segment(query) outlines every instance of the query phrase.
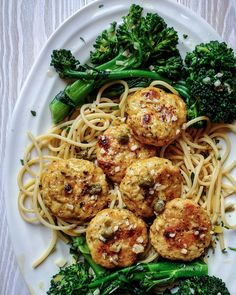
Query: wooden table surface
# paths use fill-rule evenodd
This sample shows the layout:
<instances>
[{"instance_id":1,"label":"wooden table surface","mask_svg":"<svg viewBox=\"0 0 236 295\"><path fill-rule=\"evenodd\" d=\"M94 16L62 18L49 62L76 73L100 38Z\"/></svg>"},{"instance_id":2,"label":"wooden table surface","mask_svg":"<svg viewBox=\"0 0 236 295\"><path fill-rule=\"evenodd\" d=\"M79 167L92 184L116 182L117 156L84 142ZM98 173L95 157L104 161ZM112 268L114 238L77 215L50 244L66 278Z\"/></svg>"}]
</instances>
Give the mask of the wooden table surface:
<instances>
[{"instance_id":1,"label":"wooden table surface","mask_svg":"<svg viewBox=\"0 0 236 295\"><path fill-rule=\"evenodd\" d=\"M5 152L6 132L13 109L22 86L27 76L30 69L38 55L41 49L49 37L62 22L80 8L93 0L0 0L0 55L1 59L0 68L0 103L1 107L0 124L0 163L3 163ZM4 194L2 177L5 172L1 169L0 186L0 295L25 295L29 294L18 268L11 245L11 240L9 236L4 204ZM201 16L209 23L236 52L236 0L172 0L188 7ZM157 2L166 0L152 0Z\"/></svg>"}]
</instances>

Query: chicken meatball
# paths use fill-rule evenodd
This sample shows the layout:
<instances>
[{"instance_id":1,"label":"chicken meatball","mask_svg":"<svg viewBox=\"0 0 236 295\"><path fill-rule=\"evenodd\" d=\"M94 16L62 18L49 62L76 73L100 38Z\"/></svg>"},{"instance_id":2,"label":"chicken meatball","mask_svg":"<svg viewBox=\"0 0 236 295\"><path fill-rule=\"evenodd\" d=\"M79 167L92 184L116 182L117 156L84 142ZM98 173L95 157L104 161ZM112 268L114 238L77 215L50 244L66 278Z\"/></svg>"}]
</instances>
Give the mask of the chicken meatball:
<instances>
[{"instance_id":1,"label":"chicken meatball","mask_svg":"<svg viewBox=\"0 0 236 295\"><path fill-rule=\"evenodd\" d=\"M99 137L97 144L96 151L98 164L103 170L106 175L115 182L121 182L129 165L138 159L143 159L151 157L156 154L156 148L144 145L139 142L134 138L128 125L118 120L104 132L104 134Z\"/></svg>"},{"instance_id":2,"label":"chicken meatball","mask_svg":"<svg viewBox=\"0 0 236 295\"><path fill-rule=\"evenodd\" d=\"M128 209L134 212L138 216L149 218L155 214L159 214L164 209L166 201L170 201L174 198L178 198L181 196L182 188L182 177L179 168L173 165L169 160L163 158L153 157L148 159L138 160L131 165L127 170L126 174L120 185L123 200Z\"/></svg>"},{"instance_id":3,"label":"chicken meatball","mask_svg":"<svg viewBox=\"0 0 236 295\"><path fill-rule=\"evenodd\" d=\"M148 238L146 225L143 220L137 217L131 212L125 209L104 209L95 216L91 221L86 232L86 238L88 246L91 252L92 257L95 262L107 268L122 267L130 266L136 261L138 254L143 253L148 242Z\"/></svg>"},{"instance_id":4,"label":"chicken meatball","mask_svg":"<svg viewBox=\"0 0 236 295\"><path fill-rule=\"evenodd\" d=\"M156 218L150 229L150 236L151 242L156 251L163 257L168 259L190 261L202 255L206 247L208 247L211 241L211 223L206 211L194 202L187 199L186 200L178 198L168 202L163 213Z\"/></svg>"},{"instance_id":5,"label":"chicken meatball","mask_svg":"<svg viewBox=\"0 0 236 295\"><path fill-rule=\"evenodd\" d=\"M67 160L59 159L61 160L54 161L48 166L42 177L42 196L46 206L48 207L53 215L62 219L63 220L70 220L85 221L89 220L107 205L108 199L107 195L108 193L108 186L102 169L96 166L91 162L79 159L71 159Z\"/></svg>"},{"instance_id":6,"label":"chicken meatball","mask_svg":"<svg viewBox=\"0 0 236 295\"><path fill-rule=\"evenodd\" d=\"M186 121L186 107L184 101L177 95L166 92L158 88L153 87L149 87L138 91L128 97L127 104L128 124L132 130L137 140L144 144L159 146L164 146L176 138L180 132L182 126Z\"/></svg>"}]
</instances>

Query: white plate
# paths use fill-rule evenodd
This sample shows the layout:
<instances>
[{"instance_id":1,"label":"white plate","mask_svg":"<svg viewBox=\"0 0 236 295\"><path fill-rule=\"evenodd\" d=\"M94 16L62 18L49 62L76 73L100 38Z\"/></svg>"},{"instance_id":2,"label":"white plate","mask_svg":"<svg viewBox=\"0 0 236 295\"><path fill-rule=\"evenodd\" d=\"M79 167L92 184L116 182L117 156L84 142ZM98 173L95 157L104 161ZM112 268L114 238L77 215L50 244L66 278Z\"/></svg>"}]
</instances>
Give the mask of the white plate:
<instances>
[{"instance_id":1,"label":"white plate","mask_svg":"<svg viewBox=\"0 0 236 295\"><path fill-rule=\"evenodd\" d=\"M126 14L130 6L135 1L127 0L106 0L95 2L80 10L63 24L48 41L34 65L25 83L15 107L12 119L11 126L8 131L7 155L5 161L5 194L8 222L15 253L22 273L29 288L33 294L45 294L48 289L51 276L59 270L54 263L55 259L62 255L68 255L68 247L62 244L58 245L57 250L40 266L35 270L31 268L32 263L42 252L48 244L50 237L50 232L42 226L27 224L20 217L17 207L17 200L18 190L16 182L17 174L20 168L20 162L25 148L29 143L25 132L30 131L35 135L46 131L52 123L48 106L50 101L58 92L64 88L64 84L55 73L49 77L48 72L50 60L50 55L53 49L60 48L70 48L74 54L78 56L81 62L85 62L89 58L89 53L96 36L114 20L120 21L122 16ZM188 50L193 49L196 44L205 41L219 39L218 35L206 22L184 7L169 1L136 0L135 3L144 7L145 11L156 12L163 16L167 23L175 28L179 32L180 42L179 48L183 54ZM227 284L232 294L236 294L236 287L234 283L235 271L234 261L236 253L222 254L218 251L210 260L210 273L223 278ZM231 246L236 246L236 235L229 231L226 237ZM31 115L30 110L35 110L37 114L36 118ZM187 40L183 40L182 33L189 34ZM85 44L80 38L84 38ZM232 138L235 144L236 138ZM99 8L103 3L103 7Z\"/></svg>"}]
</instances>

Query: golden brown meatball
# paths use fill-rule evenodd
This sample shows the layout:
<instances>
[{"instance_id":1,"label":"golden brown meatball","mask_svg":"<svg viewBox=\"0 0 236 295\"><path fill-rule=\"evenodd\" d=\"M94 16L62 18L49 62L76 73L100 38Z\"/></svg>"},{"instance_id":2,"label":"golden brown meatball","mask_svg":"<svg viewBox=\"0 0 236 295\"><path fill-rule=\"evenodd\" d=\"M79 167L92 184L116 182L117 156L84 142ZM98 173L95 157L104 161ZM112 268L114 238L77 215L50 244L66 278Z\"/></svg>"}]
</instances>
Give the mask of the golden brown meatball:
<instances>
[{"instance_id":1,"label":"golden brown meatball","mask_svg":"<svg viewBox=\"0 0 236 295\"><path fill-rule=\"evenodd\" d=\"M144 144L159 146L164 146L176 138L180 132L182 126L186 121L186 107L184 101L177 95L166 92L158 88L153 87L149 87L138 91L128 97L127 104L127 110L128 118L127 123L133 131L135 137Z\"/></svg>"},{"instance_id":2,"label":"golden brown meatball","mask_svg":"<svg viewBox=\"0 0 236 295\"><path fill-rule=\"evenodd\" d=\"M181 196L182 186L182 177L179 168L173 165L169 160L156 157L142 160L138 160L131 165L127 170L126 174L120 185L123 200L129 210L133 211L138 216L149 218L156 214L157 214L164 210L165 202Z\"/></svg>"},{"instance_id":3,"label":"golden brown meatball","mask_svg":"<svg viewBox=\"0 0 236 295\"><path fill-rule=\"evenodd\" d=\"M136 261L138 254L143 253L148 241L147 229L144 221L135 216L133 213L125 209L104 209L95 216L91 221L87 229L86 236L87 243L94 261L106 268L123 267L130 266Z\"/></svg>"},{"instance_id":4,"label":"golden brown meatball","mask_svg":"<svg viewBox=\"0 0 236 295\"><path fill-rule=\"evenodd\" d=\"M156 251L163 257L168 259L190 261L202 255L206 247L208 247L211 241L211 236L210 232L211 228L211 224L210 219L205 210L192 201L178 198L171 201L167 204L163 213L156 218L150 230L150 236L151 242Z\"/></svg>"},{"instance_id":5,"label":"golden brown meatball","mask_svg":"<svg viewBox=\"0 0 236 295\"><path fill-rule=\"evenodd\" d=\"M96 149L98 164L103 170L106 175L115 182L121 182L129 165L138 159L142 159L151 157L156 154L156 148L144 145L139 142L134 138L128 125L118 120L105 131L103 135L99 137Z\"/></svg>"},{"instance_id":6,"label":"golden brown meatball","mask_svg":"<svg viewBox=\"0 0 236 295\"><path fill-rule=\"evenodd\" d=\"M106 182L105 176L101 168L97 167L91 162L79 159L73 159L65 160L61 159L51 163L43 174L42 179L42 193L43 199L46 205L55 216L65 220L73 220L84 221L89 220L107 205L108 200L107 196L108 190L108 186Z\"/></svg>"}]
</instances>

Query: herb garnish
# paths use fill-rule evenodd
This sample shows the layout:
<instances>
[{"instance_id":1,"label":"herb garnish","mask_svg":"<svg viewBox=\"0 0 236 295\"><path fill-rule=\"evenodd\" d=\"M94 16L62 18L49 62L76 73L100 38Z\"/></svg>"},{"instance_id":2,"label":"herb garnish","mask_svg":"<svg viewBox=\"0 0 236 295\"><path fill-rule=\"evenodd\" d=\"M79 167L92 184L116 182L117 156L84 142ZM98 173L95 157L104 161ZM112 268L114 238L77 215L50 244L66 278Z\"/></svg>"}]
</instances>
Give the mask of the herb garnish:
<instances>
[{"instance_id":1,"label":"herb garnish","mask_svg":"<svg viewBox=\"0 0 236 295\"><path fill-rule=\"evenodd\" d=\"M118 104L116 105L111 107L112 110L119 110L119 105Z\"/></svg>"},{"instance_id":2,"label":"herb garnish","mask_svg":"<svg viewBox=\"0 0 236 295\"><path fill-rule=\"evenodd\" d=\"M86 43L83 37L80 37L80 40L84 42L86 45Z\"/></svg>"},{"instance_id":3,"label":"herb garnish","mask_svg":"<svg viewBox=\"0 0 236 295\"><path fill-rule=\"evenodd\" d=\"M194 182L195 174L193 171L190 176L192 183Z\"/></svg>"},{"instance_id":4,"label":"herb garnish","mask_svg":"<svg viewBox=\"0 0 236 295\"><path fill-rule=\"evenodd\" d=\"M30 111L32 115L32 116L36 116L36 111L32 110Z\"/></svg>"},{"instance_id":5,"label":"herb garnish","mask_svg":"<svg viewBox=\"0 0 236 295\"><path fill-rule=\"evenodd\" d=\"M236 247L228 247L230 250L235 251L236 251Z\"/></svg>"}]
</instances>

